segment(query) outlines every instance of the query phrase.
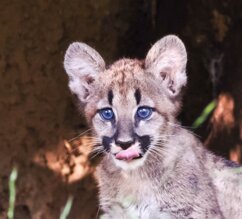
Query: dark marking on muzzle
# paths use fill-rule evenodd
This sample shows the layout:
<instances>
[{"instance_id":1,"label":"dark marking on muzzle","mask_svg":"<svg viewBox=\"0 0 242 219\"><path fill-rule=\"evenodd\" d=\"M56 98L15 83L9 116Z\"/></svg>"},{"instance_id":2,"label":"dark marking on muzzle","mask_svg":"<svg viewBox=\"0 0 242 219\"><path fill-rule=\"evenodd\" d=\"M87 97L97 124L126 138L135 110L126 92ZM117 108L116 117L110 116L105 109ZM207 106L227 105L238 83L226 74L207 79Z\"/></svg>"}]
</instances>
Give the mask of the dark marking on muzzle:
<instances>
[{"instance_id":1,"label":"dark marking on muzzle","mask_svg":"<svg viewBox=\"0 0 242 219\"><path fill-rule=\"evenodd\" d=\"M140 144L142 152L145 153L146 153L149 148L149 147L151 143L151 139L149 135L140 136L136 135L136 137Z\"/></svg>"},{"instance_id":2,"label":"dark marking on muzzle","mask_svg":"<svg viewBox=\"0 0 242 219\"><path fill-rule=\"evenodd\" d=\"M111 145L110 144L112 143L113 139L113 137L111 137L103 136L102 141L102 145L103 145L105 150L108 152L110 152Z\"/></svg>"},{"instance_id":3,"label":"dark marking on muzzle","mask_svg":"<svg viewBox=\"0 0 242 219\"><path fill-rule=\"evenodd\" d=\"M134 138L133 138L132 142L120 142L116 140L116 135L112 136L113 137L103 136L102 140L102 144L105 150L105 151L110 152L111 144L112 142L116 142L114 143L119 146L124 150L131 146L137 141L139 142L140 146L141 149L143 154L145 154L149 148L149 147L151 143L151 137L148 135L138 136L140 135L134 134Z\"/></svg>"}]
</instances>

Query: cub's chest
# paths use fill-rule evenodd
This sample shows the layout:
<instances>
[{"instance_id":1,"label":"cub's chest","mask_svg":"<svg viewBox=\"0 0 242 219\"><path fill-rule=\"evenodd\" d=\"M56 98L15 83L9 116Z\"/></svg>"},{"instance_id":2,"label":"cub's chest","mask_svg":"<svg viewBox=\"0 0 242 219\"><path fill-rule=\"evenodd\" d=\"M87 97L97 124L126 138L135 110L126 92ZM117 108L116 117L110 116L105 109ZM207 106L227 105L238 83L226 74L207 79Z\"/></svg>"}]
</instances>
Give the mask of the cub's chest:
<instances>
[{"instance_id":1,"label":"cub's chest","mask_svg":"<svg viewBox=\"0 0 242 219\"><path fill-rule=\"evenodd\" d=\"M122 179L123 180L120 180L117 190L118 189L116 200L126 211L135 216L138 216L138 218L150 218L150 214L151 215L159 214L159 209L158 205L156 189L155 189L153 184L148 181L144 179L131 175L124 175Z\"/></svg>"}]
</instances>

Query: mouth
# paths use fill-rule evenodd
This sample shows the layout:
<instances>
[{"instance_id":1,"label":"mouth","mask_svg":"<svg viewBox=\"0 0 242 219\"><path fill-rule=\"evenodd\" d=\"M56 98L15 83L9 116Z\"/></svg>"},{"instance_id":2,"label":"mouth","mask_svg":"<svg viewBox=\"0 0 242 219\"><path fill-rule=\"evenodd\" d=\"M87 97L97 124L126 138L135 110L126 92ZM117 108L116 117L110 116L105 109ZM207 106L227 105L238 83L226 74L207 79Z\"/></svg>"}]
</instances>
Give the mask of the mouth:
<instances>
[{"instance_id":1,"label":"mouth","mask_svg":"<svg viewBox=\"0 0 242 219\"><path fill-rule=\"evenodd\" d=\"M123 150L115 154L114 155L117 160L121 160L129 162L133 160L139 159L143 157L143 155L135 148L131 147L125 150Z\"/></svg>"}]
</instances>

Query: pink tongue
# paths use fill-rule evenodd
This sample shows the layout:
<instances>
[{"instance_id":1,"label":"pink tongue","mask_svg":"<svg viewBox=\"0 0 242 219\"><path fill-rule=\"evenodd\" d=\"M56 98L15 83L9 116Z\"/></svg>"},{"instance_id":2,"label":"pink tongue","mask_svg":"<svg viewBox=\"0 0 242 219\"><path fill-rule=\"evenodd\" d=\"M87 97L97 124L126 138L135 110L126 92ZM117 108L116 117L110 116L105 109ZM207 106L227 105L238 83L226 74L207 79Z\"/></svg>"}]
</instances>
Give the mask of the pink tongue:
<instances>
[{"instance_id":1,"label":"pink tongue","mask_svg":"<svg viewBox=\"0 0 242 219\"><path fill-rule=\"evenodd\" d=\"M116 159L130 161L135 158L139 157L140 155L136 150L132 148L128 148L128 149L121 151L115 155Z\"/></svg>"}]
</instances>

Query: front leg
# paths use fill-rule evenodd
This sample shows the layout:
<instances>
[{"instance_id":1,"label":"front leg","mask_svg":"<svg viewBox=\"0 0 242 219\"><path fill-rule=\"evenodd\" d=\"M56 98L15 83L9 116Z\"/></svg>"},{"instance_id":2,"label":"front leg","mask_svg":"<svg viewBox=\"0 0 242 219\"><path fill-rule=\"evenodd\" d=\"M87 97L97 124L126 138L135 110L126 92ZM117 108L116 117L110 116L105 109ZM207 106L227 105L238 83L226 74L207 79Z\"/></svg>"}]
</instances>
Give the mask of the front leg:
<instances>
[{"instance_id":1,"label":"front leg","mask_svg":"<svg viewBox=\"0 0 242 219\"><path fill-rule=\"evenodd\" d=\"M122 219L177 219L170 214L168 213L161 213L157 215L153 214L152 213L148 215L138 216L134 214L130 213L131 214L127 214L127 212L123 213L119 212L108 212L110 213L106 213L101 216L100 219L115 219L113 218Z\"/></svg>"},{"instance_id":2,"label":"front leg","mask_svg":"<svg viewBox=\"0 0 242 219\"><path fill-rule=\"evenodd\" d=\"M124 206L123 204L115 202L112 203L112 204L105 206L102 207L102 208L104 212L100 219L115 219L113 218L122 219L134 219L139 218L139 216L135 210L134 208L133 210L131 206Z\"/></svg>"},{"instance_id":3,"label":"front leg","mask_svg":"<svg viewBox=\"0 0 242 219\"><path fill-rule=\"evenodd\" d=\"M172 216L170 213L166 212L160 212L158 208L152 207L152 205L148 205L140 206L132 204L127 202L121 203L113 202L113 203L107 206L103 207L104 213L101 217L101 219L115 219L113 218L122 219L176 219L176 217Z\"/></svg>"}]
</instances>

